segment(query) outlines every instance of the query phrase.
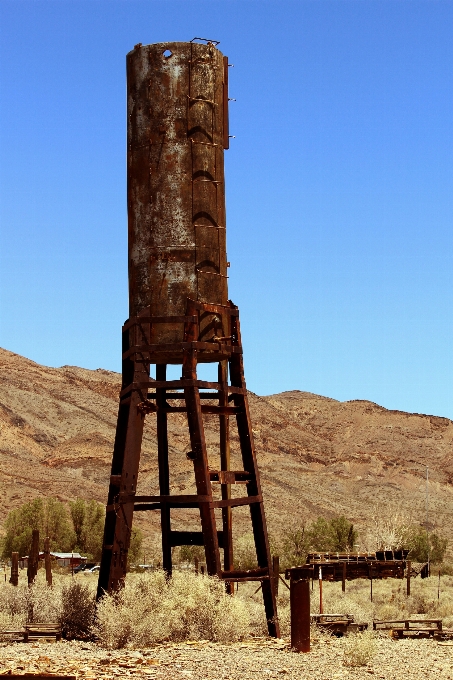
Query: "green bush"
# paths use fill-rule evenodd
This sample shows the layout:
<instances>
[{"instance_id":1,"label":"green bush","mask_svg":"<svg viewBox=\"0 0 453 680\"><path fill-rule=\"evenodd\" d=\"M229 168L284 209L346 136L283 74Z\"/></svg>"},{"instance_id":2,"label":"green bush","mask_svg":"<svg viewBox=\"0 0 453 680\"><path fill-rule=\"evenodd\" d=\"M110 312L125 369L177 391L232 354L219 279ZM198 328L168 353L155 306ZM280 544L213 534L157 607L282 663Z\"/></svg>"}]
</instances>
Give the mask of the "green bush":
<instances>
[{"instance_id":1,"label":"green bush","mask_svg":"<svg viewBox=\"0 0 453 680\"><path fill-rule=\"evenodd\" d=\"M427 562L429 557L430 563L442 563L446 552L448 541L437 534L427 532L423 527L413 527L408 533L404 546L410 550L409 556L411 560L418 562Z\"/></svg>"},{"instance_id":2,"label":"green bush","mask_svg":"<svg viewBox=\"0 0 453 680\"><path fill-rule=\"evenodd\" d=\"M338 552L353 551L354 545L357 540L357 534L352 523L344 515L329 519L319 517L309 525L303 523L295 524L287 529L283 535L280 547L280 551L282 559L282 566L289 567L305 563L307 554L312 551L321 552Z\"/></svg>"},{"instance_id":3,"label":"green bush","mask_svg":"<svg viewBox=\"0 0 453 680\"><path fill-rule=\"evenodd\" d=\"M91 560L98 561L101 559L105 513L105 506L93 500L87 501L79 498L69 504L71 516L74 528L75 538L75 548L83 554L88 556Z\"/></svg>"},{"instance_id":4,"label":"green bush","mask_svg":"<svg viewBox=\"0 0 453 680\"><path fill-rule=\"evenodd\" d=\"M42 549L45 537L50 537L52 549L62 551L70 551L73 545L75 536L67 510L64 504L54 498L38 498L24 504L19 508L10 511L5 521L5 534L2 544L2 559L9 559L12 552L18 552L20 557L28 555L31 547L32 531L36 529L40 531L40 549Z\"/></svg>"}]
</instances>

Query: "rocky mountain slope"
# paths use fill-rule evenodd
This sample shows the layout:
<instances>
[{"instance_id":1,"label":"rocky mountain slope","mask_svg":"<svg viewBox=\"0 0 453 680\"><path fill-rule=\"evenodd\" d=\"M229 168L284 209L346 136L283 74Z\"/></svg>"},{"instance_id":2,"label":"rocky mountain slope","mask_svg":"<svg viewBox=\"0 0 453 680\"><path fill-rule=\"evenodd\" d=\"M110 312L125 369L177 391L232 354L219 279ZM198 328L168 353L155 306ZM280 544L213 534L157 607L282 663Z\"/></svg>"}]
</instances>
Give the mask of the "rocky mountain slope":
<instances>
[{"instance_id":1,"label":"rocky mountain slope","mask_svg":"<svg viewBox=\"0 0 453 680\"><path fill-rule=\"evenodd\" d=\"M298 390L264 397L250 393L250 405L268 520L271 531L277 533L290 523L343 512L361 528L372 515L391 516L399 509L409 513L419 522L425 519L425 464L430 468L430 518L436 528L453 539L453 422L446 418L388 410L368 401L341 402ZM0 369L2 384L0 403L0 528L10 509L39 495L53 495L65 501L79 496L105 502L115 429L120 378L118 374L100 369L94 371L75 367L48 368L0 348ZM189 447L184 413L169 417L172 492L193 493L192 465L185 455ZM157 493L155 415L147 416L138 493ZM206 416L206 434L214 469L217 465L216 416ZM174 513L174 528L197 528L198 520L193 510ZM155 533L158 526L157 513L136 513L137 521L148 536ZM234 510L239 533L248 530L248 514L243 507ZM233 459L237 446L237 438L232 434ZM241 486L236 493L244 493Z\"/></svg>"}]
</instances>

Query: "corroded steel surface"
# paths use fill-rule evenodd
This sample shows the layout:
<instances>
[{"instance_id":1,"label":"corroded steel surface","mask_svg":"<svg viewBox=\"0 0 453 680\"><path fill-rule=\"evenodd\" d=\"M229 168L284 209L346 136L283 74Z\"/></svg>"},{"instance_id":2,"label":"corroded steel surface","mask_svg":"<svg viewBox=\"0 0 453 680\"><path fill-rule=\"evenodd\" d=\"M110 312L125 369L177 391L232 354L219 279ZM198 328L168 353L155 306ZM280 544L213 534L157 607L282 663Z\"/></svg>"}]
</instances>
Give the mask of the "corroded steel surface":
<instances>
[{"instance_id":1,"label":"corroded steel surface","mask_svg":"<svg viewBox=\"0 0 453 680\"><path fill-rule=\"evenodd\" d=\"M169 316L185 314L187 299L224 305L227 301L227 273L225 223L224 145L228 138L226 114L228 97L226 82L227 61L214 45L172 42L137 46L127 55L128 121L128 212L129 234L129 287L130 317L135 316L144 308L150 306L152 315ZM153 328L151 342L157 344L183 341L183 324L173 323ZM213 334L212 317L208 317L202 328L202 340ZM218 328L215 332L220 336L226 329Z\"/></svg>"}]
</instances>

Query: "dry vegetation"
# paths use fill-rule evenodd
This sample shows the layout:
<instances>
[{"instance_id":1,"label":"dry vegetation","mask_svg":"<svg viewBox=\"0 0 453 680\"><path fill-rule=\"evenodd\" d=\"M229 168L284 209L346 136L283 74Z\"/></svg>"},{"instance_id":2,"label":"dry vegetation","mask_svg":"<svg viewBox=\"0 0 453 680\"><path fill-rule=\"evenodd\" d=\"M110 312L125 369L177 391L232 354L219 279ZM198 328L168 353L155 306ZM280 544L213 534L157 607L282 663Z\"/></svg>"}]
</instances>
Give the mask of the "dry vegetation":
<instances>
[{"instance_id":1,"label":"dry vegetation","mask_svg":"<svg viewBox=\"0 0 453 680\"><path fill-rule=\"evenodd\" d=\"M201 639L227 643L247 638L267 635L261 593L256 593L256 583L241 584L234 597L225 596L223 584L214 578L197 576L188 570L176 571L171 581L166 581L162 571L145 574L129 574L124 589L117 595L105 596L98 608L96 619L92 608L97 580L96 575L55 576L53 587L48 589L41 569L33 588L28 588L24 576L16 589L8 583L0 584L0 628L22 625L29 619L35 621L61 621L69 637L86 636L88 629L101 646L108 648L134 647L143 648L159 642ZM453 576L441 576L439 599L437 576L424 580L417 578L412 581L411 596L406 598L406 581L391 579L373 582L373 602L370 601L370 581L360 580L347 582L345 595L341 591L341 583L323 583L324 613L352 613L356 621L371 624L373 619L416 618L443 618L444 628L453 628ZM283 637L289 637L289 591L280 583L279 592L279 614ZM312 593L312 613L319 612L319 593L316 581Z\"/></svg>"},{"instance_id":2,"label":"dry vegetation","mask_svg":"<svg viewBox=\"0 0 453 680\"><path fill-rule=\"evenodd\" d=\"M185 680L193 676L205 680L250 680L260 678L331 680L338 678L369 678L370 674L384 680L393 680L402 677L453 680L453 648L428 640L392 641L387 635L368 633L338 640L313 629L311 653L306 655L292 653L289 646L289 602L286 588L281 584L279 601L284 640L275 642L266 637L261 594L254 594L256 583L241 584L233 599L225 595L221 584L215 580L185 572L176 572L171 584L166 582L161 571L150 574L129 574L126 588L120 596L105 598L92 625L95 641L31 645L0 644L0 672L70 672L86 679L107 680L129 676L162 680ZM437 579L413 580L411 598L405 598L405 582L391 580L374 583L372 604L369 599L369 583L365 581L348 582L346 596L341 594L341 584L324 583L324 604L326 613L353 613L357 620L371 622L373 617L391 616L442 617L445 625L453 626L453 578L445 575L441 580L440 598L437 600ZM29 590L23 578L18 588L3 583L0 587L0 619L2 627L21 624L31 615L35 621L57 619L67 624L80 624L80 619L74 618L75 612L83 610L87 620L91 616L96 577L80 574L74 577L56 575L54 588L48 589L40 572L36 584ZM318 610L318 592L316 582L312 598L312 611Z\"/></svg>"}]
</instances>

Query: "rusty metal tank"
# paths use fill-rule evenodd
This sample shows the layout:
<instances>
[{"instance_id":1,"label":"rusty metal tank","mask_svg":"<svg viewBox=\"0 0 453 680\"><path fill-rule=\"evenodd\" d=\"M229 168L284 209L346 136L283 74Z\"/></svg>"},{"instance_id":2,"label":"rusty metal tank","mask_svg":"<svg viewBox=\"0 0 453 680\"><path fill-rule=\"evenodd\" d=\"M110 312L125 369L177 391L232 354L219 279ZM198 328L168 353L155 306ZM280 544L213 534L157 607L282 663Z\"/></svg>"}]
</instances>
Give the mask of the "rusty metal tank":
<instances>
[{"instance_id":1,"label":"rusty metal tank","mask_svg":"<svg viewBox=\"0 0 453 680\"><path fill-rule=\"evenodd\" d=\"M173 42L136 46L127 56L127 95L128 139L127 146L129 265L129 297L130 317L135 316L146 307L151 307L151 315L164 316L185 315L188 298L202 302L226 305L228 296L227 287L226 226L224 170L224 149L228 147L228 61L213 43ZM182 324L166 324L153 328L152 343L177 343L182 340Z\"/></svg>"}]
</instances>

